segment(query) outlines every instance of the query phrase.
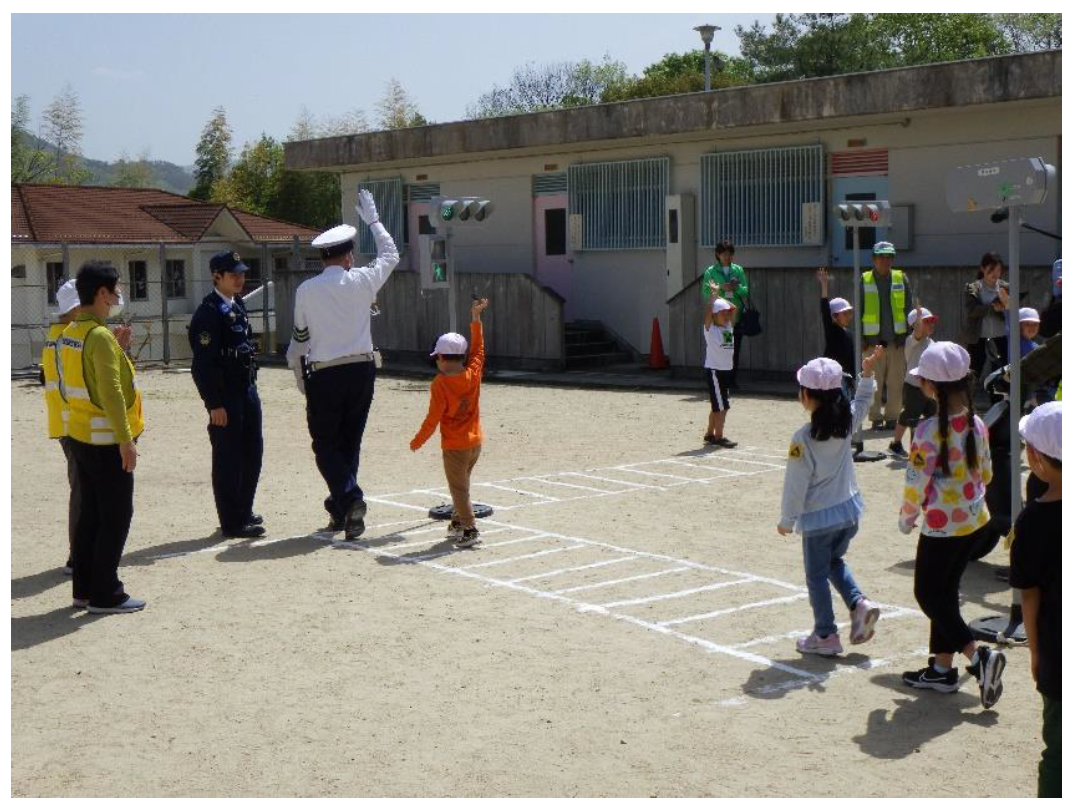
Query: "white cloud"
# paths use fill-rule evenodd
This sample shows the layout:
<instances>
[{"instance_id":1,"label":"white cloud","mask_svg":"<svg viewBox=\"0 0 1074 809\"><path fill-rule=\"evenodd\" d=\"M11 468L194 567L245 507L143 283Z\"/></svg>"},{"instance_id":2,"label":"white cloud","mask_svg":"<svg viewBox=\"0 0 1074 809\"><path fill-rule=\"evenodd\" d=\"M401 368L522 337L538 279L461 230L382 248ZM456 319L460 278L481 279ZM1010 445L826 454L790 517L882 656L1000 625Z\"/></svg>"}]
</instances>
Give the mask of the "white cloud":
<instances>
[{"instance_id":1,"label":"white cloud","mask_svg":"<svg viewBox=\"0 0 1074 809\"><path fill-rule=\"evenodd\" d=\"M126 70L113 68L105 66L97 66L91 70L93 75L110 79L128 81L139 80L143 78L145 74L141 69Z\"/></svg>"}]
</instances>

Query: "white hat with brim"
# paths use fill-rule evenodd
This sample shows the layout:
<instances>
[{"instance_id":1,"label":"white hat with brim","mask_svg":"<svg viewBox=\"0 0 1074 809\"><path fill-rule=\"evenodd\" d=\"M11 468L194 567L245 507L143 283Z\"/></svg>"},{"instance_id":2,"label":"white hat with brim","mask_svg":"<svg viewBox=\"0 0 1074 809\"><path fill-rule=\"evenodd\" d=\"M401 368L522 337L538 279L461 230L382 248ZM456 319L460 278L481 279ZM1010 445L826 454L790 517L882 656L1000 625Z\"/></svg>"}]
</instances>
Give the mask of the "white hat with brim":
<instances>
[{"instance_id":1,"label":"white hat with brim","mask_svg":"<svg viewBox=\"0 0 1074 809\"><path fill-rule=\"evenodd\" d=\"M910 370L908 374L935 382L953 382L964 378L970 370L970 358L966 349L955 343L947 341L940 341L931 344L923 351L919 359L918 366Z\"/></svg>"},{"instance_id":2,"label":"white hat with brim","mask_svg":"<svg viewBox=\"0 0 1074 809\"><path fill-rule=\"evenodd\" d=\"M813 390L833 390L841 388L843 383L843 370L840 364L834 360L826 357L821 357L811 360L798 370L796 376L800 385Z\"/></svg>"},{"instance_id":3,"label":"white hat with brim","mask_svg":"<svg viewBox=\"0 0 1074 809\"><path fill-rule=\"evenodd\" d=\"M353 240L357 233L356 228L350 225L344 224L332 228L320 234L311 242L311 246L322 250L336 246Z\"/></svg>"},{"instance_id":4,"label":"white hat with brim","mask_svg":"<svg viewBox=\"0 0 1074 809\"><path fill-rule=\"evenodd\" d=\"M852 310L853 306L844 298L838 297L830 300L829 304L830 312L833 315Z\"/></svg>"},{"instance_id":5,"label":"white hat with brim","mask_svg":"<svg viewBox=\"0 0 1074 809\"><path fill-rule=\"evenodd\" d=\"M446 355L461 355L466 353L468 349L468 343L465 337L457 333L445 333L438 338L434 350L429 356Z\"/></svg>"},{"instance_id":6,"label":"white hat with brim","mask_svg":"<svg viewBox=\"0 0 1074 809\"><path fill-rule=\"evenodd\" d=\"M927 309L923 307L920 309L922 321L928 322L929 321L937 321L937 316ZM910 326L914 326L917 322L917 309L912 310L907 319Z\"/></svg>"},{"instance_id":7,"label":"white hat with brim","mask_svg":"<svg viewBox=\"0 0 1074 809\"><path fill-rule=\"evenodd\" d=\"M1037 407L1028 415L1021 418L1019 422L1019 432L1023 439L1039 453L1061 462L1062 458L1062 401L1053 401Z\"/></svg>"},{"instance_id":8,"label":"white hat with brim","mask_svg":"<svg viewBox=\"0 0 1074 809\"><path fill-rule=\"evenodd\" d=\"M80 299L76 287L75 280L72 279L66 282L57 290L56 297L59 315L64 315L80 305Z\"/></svg>"},{"instance_id":9,"label":"white hat with brim","mask_svg":"<svg viewBox=\"0 0 1074 809\"><path fill-rule=\"evenodd\" d=\"M1024 307L1019 309L1019 322L1033 322L1040 323L1040 315L1036 309L1029 307Z\"/></svg>"},{"instance_id":10,"label":"white hat with brim","mask_svg":"<svg viewBox=\"0 0 1074 809\"><path fill-rule=\"evenodd\" d=\"M723 311L733 310L737 307L728 300L721 298L717 298L713 300L712 307L713 314Z\"/></svg>"}]
</instances>

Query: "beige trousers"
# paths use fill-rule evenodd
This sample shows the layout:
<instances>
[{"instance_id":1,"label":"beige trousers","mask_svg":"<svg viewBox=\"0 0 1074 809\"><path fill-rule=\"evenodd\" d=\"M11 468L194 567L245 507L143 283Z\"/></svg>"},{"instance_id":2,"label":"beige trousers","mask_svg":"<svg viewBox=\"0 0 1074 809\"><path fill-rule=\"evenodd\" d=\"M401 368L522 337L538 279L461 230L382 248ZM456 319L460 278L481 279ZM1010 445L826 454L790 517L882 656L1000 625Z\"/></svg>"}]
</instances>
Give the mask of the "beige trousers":
<instances>
[{"instance_id":1,"label":"beige trousers","mask_svg":"<svg viewBox=\"0 0 1074 809\"><path fill-rule=\"evenodd\" d=\"M474 528L475 520L470 495L470 478L481 452L481 445L469 449L455 450L442 449L444 469L453 504L452 518L466 528Z\"/></svg>"},{"instance_id":2,"label":"beige trousers","mask_svg":"<svg viewBox=\"0 0 1074 809\"><path fill-rule=\"evenodd\" d=\"M902 388L907 370L906 364L905 345L897 345L890 343L874 367L877 386L869 413L869 421L896 421L902 409ZM871 350L866 346L865 351ZM886 396L886 401L881 408Z\"/></svg>"}]
</instances>

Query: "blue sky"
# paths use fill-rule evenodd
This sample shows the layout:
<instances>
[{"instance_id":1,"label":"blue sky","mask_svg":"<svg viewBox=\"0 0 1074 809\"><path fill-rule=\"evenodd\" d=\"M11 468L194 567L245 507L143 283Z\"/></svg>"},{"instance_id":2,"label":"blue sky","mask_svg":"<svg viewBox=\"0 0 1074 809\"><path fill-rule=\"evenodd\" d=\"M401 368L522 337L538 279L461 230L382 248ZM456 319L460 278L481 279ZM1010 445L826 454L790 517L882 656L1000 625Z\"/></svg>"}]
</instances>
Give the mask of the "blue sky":
<instances>
[{"instance_id":1,"label":"blue sky","mask_svg":"<svg viewBox=\"0 0 1074 809\"><path fill-rule=\"evenodd\" d=\"M30 95L34 130L41 111L68 81L80 95L84 116L83 153L90 158L112 160L148 149L152 158L190 165L198 136L214 105L225 106L237 146L265 132L278 138L286 134L304 104L316 117L363 108L372 123L375 103L391 76L399 79L427 118L440 122L461 119L467 105L495 84L505 84L514 66L530 61L599 60L606 52L636 73L668 52L688 50L701 44L693 26L706 22L721 26L713 47L737 54L736 25L770 21L774 15L717 14L513 15L134 15L11 15L11 93Z\"/></svg>"}]
</instances>

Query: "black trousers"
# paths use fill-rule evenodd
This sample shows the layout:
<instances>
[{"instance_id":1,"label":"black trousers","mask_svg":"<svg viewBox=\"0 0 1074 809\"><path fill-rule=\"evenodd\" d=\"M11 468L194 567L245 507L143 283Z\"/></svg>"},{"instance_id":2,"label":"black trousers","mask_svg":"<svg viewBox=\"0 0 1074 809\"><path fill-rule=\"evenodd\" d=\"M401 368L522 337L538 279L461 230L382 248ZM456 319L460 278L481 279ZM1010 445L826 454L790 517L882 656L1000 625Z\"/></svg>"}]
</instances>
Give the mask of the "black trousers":
<instances>
[{"instance_id":1,"label":"black trousers","mask_svg":"<svg viewBox=\"0 0 1074 809\"><path fill-rule=\"evenodd\" d=\"M967 347L970 358L970 366L979 384L985 375L984 371L987 364L989 373L993 368L1002 366L1008 363L1007 348L1008 340L1006 336L991 338L981 338ZM990 364L988 356L987 344L990 339L994 343L999 356L998 364Z\"/></svg>"},{"instance_id":2,"label":"black trousers","mask_svg":"<svg viewBox=\"0 0 1074 809\"><path fill-rule=\"evenodd\" d=\"M373 396L376 372L373 361L331 367L313 372L306 382L307 422L318 469L328 486L330 494L323 504L333 518L342 521L355 501L365 499L357 480L361 444Z\"/></svg>"},{"instance_id":3,"label":"black trousers","mask_svg":"<svg viewBox=\"0 0 1074 809\"><path fill-rule=\"evenodd\" d=\"M215 503L221 528L225 532L238 532L249 522L261 470L263 453L262 410L256 385L249 385L246 389L229 392L225 397L224 406L227 413L227 424L223 426L208 425L208 431L212 448L212 484Z\"/></svg>"},{"instance_id":4,"label":"black trousers","mask_svg":"<svg viewBox=\"0 0 1074 809\"><path fill-rule=\"evenodd\" d=\"M74 440L66 436L59 439L66 460L69 485L68 522L68 532L69 548L67 560L67 566L72 567L75 532L77 517L80 506L80 489L76 465L70 445Z\"/></svg>"},{"instance_id":5,"label":"black trousers","mask_svg":"<svg viewBox=\"0 0 1074 809\"><path fill-rule=\"evenodd\" d=\"M123 471L119 445L92 445L71 439L69 446L75 463L80 490L73 548L73 597L88 600L93 607L110 607L123 603L128 597L118 576L118 567L128 535L133 513L134 474Z\"/></svg>"},{"instance_id":6,"label":"black trousers","mask_svg":"<svg viewBox=\"0 0 1074 809\"><path fill-rule=\"evenodd\" d=\"M921 609L930 620L929 651L934 654L953 654L959 652L973 641L972 633L960 614L959 595L960 581L982 530L963 537L935 537L921 534L918 541L914 577L914 595Z\"/></svg>"}]
</instances>

